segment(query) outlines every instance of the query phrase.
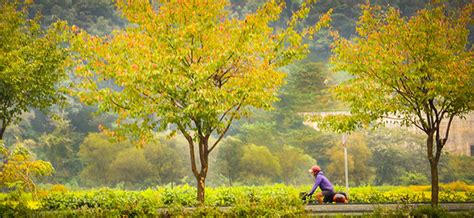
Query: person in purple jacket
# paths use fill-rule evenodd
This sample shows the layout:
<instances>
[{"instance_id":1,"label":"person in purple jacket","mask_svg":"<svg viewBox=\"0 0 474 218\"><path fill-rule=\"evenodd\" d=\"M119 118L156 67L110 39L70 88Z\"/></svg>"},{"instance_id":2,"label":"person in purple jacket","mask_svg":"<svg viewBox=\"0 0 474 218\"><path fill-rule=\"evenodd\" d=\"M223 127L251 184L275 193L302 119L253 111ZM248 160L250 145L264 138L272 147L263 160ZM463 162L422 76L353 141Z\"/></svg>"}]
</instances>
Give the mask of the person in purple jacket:
<instances>
[{"instance_id":1,"label":"person in purple jacket","mask_svg":"<svg viewBox=\"0 0 474 218\"><path fill-rule=\"evenodd\" d=\"M334 188L330 181L325 177L319 166L313 166L308 170L315 178L315 182L311 190L311 191L306 195L311 196L319 186L321 190L322 191L316 194L316 198L320 204L325 203L332 203L335 193Z\"/></svg>"}]
</instances>

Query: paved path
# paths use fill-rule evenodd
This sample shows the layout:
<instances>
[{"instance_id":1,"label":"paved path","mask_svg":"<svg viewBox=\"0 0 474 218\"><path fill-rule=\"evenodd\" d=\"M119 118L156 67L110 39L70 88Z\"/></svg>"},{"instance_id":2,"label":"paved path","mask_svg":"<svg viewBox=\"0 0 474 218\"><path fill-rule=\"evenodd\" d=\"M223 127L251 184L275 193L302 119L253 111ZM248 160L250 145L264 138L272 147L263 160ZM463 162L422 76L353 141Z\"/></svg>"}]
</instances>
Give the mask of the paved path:
<instances>
[{"instance_id":1,"label":"paved path","mask_svg":"<svg viewBox=\"0 0 474 218\"><path fill-rule=\"evenodd\" d=\"M355 215L370 214L376 209L380 207L393 210L399 208L409 207L413 208L421 206L430 206L430 203L417 203L415 204L336 204L314 205L309 205L305 206L306 213L309 215L334 215L338 214L345 215ZM449 211L455 212L466 211L474 211L474 201L469 203L441 203L440 206L445 208ZM183 208L185 213L191 214L196 208L192 207ZM163 208L158 210L158 213L164 215L168 214L168 209ZM218 210L225 212L231 209L231 207L219 207Z\"/></svg>"},{"instance_id":2,"label":"paved path","mask_svg":"<svg viewBox=\"0 0 474 218\"><path fill-rule=\"evenodd\" d=\"M307 205L305 209L308 213L323 214L344 214L351 213L358 214L369 213L373 212L377 208L382 207L390 209L395 209L404 207L408 207L429 206L429 203L419 203L417 204L405 204L407 205L399 204L340 204L318 205ZM470 203L441 203L440 206L447 209L449 211L474 211L474 202Z\"/></svg>"}]
</instances>

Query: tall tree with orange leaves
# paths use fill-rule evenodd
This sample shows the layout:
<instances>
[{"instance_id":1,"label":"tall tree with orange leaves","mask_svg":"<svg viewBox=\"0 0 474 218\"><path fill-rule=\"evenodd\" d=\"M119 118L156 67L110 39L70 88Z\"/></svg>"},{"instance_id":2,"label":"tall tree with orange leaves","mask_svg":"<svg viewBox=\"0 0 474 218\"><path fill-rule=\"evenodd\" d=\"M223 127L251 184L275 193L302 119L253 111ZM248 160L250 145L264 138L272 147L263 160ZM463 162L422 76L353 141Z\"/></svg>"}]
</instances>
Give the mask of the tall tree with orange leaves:
<instances>
[{"instance_id":1,"label":"tall tree with orange leaves","mask_svg":"<svg viewBox=\"0 0 474 218\"><path fill-rule=\"evenodd\" d=\"M446 6L439 4L428 5L426 9L418 11L416 15L410 18L402 17L399 11L393 8L382 11L380 6L365 5L357 26L357 37L350 40L336 36L332 59L335 70L348 72L355 77L338 86L335 90L340 99L349 104L352 116L346 126L334 117L327 119L329 126L351 129L378 119L388 117L399 119L402 125L413 125L426 134L426 150L431 170L432 207L438 205L438 163L449 135L451 125L454 117L461 117L474 109L474 75L472 46L468 42L469 31L468 25L472 24L472 16L474 5L472 3L459 10L448 10Z\"/></svg>"},{"instance_id":2,"label":"tall tree with orange leaves","mask_svg":"<svg viewBox=\"0 0 474 218\"><path fill-rule=\"evenodd\" d=\"M230 17L229 2L225 0L204 0L186 1L182 0L160 1L118 0L117 6L127 20L131 23L128 28L116 31L105 37L92 36L81 30L73 29L75 33L70 46L79 54L75 73L80 79L75 85L76 94L83 101L90 104L98 104L101 111L118 113L117 128L108 132L118 137L125 137L139 144L152 140L154 131L170 129L183 135L189 144L189 155L191 162L191 168L197 183L197 199L202 203L205 198L205 182L209 166L209 155L216 147L224 136L233 121L249 114L249 108L258 108L271 109L271 103L277 100L275 93L278 87L283 83L284 75L278 68L304 57L309 51L304 39L309 39L330 21L329 13L325 14L314 26L299 28L301 21L306 18L314 1L303 2L299 10L295 12L285 28L275 29L271 24L279 19L285 2L272 0L264 4L255 12L247 15L242 19ZM113 87L100 85L102 81L113 85Z\"/></svg>"}]
</instances>

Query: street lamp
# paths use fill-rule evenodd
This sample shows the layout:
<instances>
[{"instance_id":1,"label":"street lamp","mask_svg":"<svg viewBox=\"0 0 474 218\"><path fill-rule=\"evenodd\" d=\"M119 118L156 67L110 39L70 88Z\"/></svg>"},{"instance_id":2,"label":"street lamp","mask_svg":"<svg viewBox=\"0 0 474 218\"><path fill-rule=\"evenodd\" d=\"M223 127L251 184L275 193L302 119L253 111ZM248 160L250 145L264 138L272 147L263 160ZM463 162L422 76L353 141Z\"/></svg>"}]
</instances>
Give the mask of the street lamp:
<instances>
[{"instance_id":1,"label":"street lamp","mask_svg":"<svg viewBox=\"0 0 474 218\"><path fill-rule=\"evenodd\" d=\"M348 174L348 168L347 153L346 140L347 136L344 132L342 135L342 140L344 151L344 156L345 174L346 192L347 196L349 196L349 191Z\"/></svg>"}]
</instances>

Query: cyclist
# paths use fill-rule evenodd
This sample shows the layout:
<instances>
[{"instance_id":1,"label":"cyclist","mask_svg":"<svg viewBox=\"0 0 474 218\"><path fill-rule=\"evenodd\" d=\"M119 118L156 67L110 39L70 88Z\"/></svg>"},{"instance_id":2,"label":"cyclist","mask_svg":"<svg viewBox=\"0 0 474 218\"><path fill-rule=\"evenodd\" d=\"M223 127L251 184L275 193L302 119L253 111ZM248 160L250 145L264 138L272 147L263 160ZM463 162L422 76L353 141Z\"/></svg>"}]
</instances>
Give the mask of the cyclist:
<instances>
[{"instance_id":1,"label":"cyclist","mask_svg":"<svg viewBox=\"0 0 474 218\"><path fill-rule=\"evenodd\" d=\"M331 203L333 202L333 198L335 194L334 188L330 181L325 177L320 167L315 165L311 167L308 171L315 177L315 181L313 186L311 190L307 195L310 196L315 192L318 187L320 187L321 191L322 192L317 193L315 197L318 200L319 204L326 203Z\"/></svg>"}]
</instances>

